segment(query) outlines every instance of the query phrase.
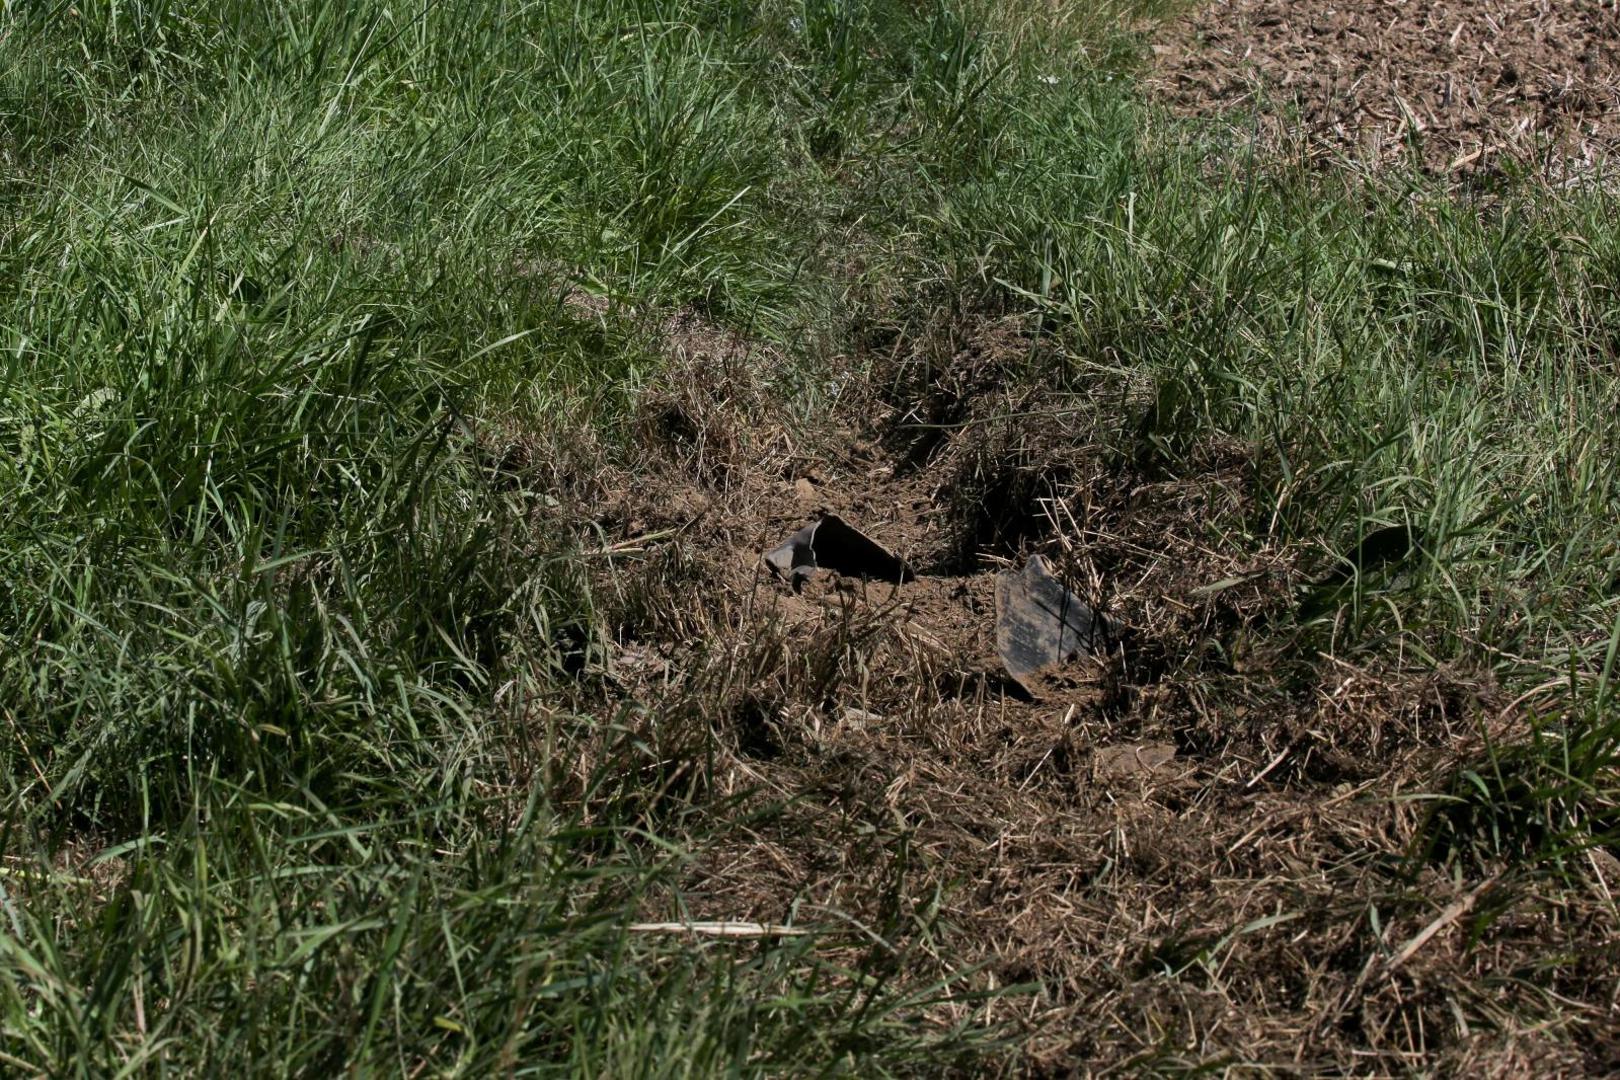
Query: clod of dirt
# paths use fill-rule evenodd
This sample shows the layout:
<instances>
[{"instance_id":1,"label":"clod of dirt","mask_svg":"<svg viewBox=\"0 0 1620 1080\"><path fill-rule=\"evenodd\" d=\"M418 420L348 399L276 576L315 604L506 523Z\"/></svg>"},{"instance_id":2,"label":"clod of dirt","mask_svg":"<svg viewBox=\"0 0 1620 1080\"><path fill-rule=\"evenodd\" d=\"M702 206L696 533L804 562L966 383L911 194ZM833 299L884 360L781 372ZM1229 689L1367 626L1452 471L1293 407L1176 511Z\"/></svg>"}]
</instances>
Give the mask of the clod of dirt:
<instances>
[{"instance_id":1,"label":"clod of dirt","mask_svg":"<svg viewBox=\"0 0 1620 1080\"><path fill-rule=\"evenodd\" d=\"M1038 676L1077 659L1083 653L1104 652L1117 637L1120 629L1113 621L1093 610L1051 575L1043 558L1032 555L1022 572L1006 571L998 575L996 586L996 648L1008 672L1033 695L1037 692Z\"/></svg>"},{"instance_id":2,"label":"clod of dirt","mask_svg":"<svg viewBox=\"0 0 1620 1080\"><path fill-rule=\"evenodd\" d=\"M1093 760L1093 767L1099 777L1116 778L1139 774L1153 773L1172 761L1176 755L1176 748L1166 744L1108 746L1097 751Z\"/></svg>"},{"instance_id":3,"label":"clod of dirt","mask_svg":"<svg viewBox=\"0 0 1620 1080\"><path fill-rule=\"evenodd\" d=\"M866 730L883 723L884 719L881 715L864 709L852 706L846 706L842 712L842 720L849 730L853 732L858 732Z\"/></svg>"},{"instance_id":4,"label":"clod of dirt","mask_svg":"<svg viewBox=\"0 0 1620 1080\"><path fill-rule=\"evenodd\" d=\"M898 584L912 580L915 575L905 561L892 553L835 514L828 514L793 534L785 543L763 555L764 562L776 575L792 584L795 591L799 590L816 569L828 570L847 576L882 580Z\"/></svg>"}]
</instances>

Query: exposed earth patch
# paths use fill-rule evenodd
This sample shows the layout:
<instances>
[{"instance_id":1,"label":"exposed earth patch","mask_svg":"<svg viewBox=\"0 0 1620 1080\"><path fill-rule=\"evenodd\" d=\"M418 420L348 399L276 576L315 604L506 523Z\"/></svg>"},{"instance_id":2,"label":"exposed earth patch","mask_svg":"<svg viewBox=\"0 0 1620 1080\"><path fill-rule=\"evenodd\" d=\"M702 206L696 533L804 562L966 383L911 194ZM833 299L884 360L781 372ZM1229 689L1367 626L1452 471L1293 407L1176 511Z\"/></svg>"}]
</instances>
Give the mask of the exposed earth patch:
<instances>
[{"instance_id":1,"label":"exposed earth patch","mask_svg":"<svg viewBox=\"0 0 1620 1080\"><path fill-rule=\"evenodd\" d=\"M1606 862L1582 869L1589 886L1548 889L1526 904L1508 878L1424 858L1429 793L1520 718L1489 684L1465 673L1362 664L1304 651L1291 608L1320 555L1228 531L1247 500L1240 448L1207 446L1193 477L1167 480L1109 453L1091 435L1083 406L1037 409L1014 388L1034 346L1015 322L985 323L950 341L931 365L933 403L854 393L812 418L786 416L767 387L770 353L674 325L675 367L649 395L640 461L593 474L582 490L613 558L601 581L614 630L581 685L585 699L635 704L629 737L643 742L645 766L627 785L735 800L738 821L697 852L668 893L647 897L642 914L652 925L799 926L823 931L822 948L946 987L917 1017L928 1030L989 1021L1017 1034L1016 1072L1063 1075L1083 1066L1171 1070L1222 1060L1254 1067L1394 1073L1416 1059L1487 1076L1583 1072L1620 1059L1601 1021L1615 960ZM1124 647L1045 675L1027 691L1006 674L995 646L996 575L1033 555L1126 630ZM817 572L793 583L763 567L760 555L824 510L855 524L917 571L892 582ZM713 740L724 752L694 767L685 748ZM1549 941L1588 961L1549 963Z\"/></svg>"}]
</instances>

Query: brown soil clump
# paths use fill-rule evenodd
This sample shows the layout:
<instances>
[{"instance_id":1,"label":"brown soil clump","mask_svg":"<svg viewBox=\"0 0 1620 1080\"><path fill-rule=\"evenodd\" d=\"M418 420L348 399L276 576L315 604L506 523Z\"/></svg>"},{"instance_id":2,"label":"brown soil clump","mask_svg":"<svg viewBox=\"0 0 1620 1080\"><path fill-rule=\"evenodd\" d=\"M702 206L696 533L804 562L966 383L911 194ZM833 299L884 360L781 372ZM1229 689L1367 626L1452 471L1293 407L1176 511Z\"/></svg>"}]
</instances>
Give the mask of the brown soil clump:
<instances>
[{"instance_id":1,"label":"brown soil clump","mask_svg":"<svg viewBox=\"0 0 1620 1080\"><path fill-rule=\"evenodd\" d=\"M1620 11L1611 0L1405 0L1212 0L1160 30L1151 86L1180 111L1213 116L1235 110L1259 110L1274 137L1291 142L1291 105L1310 152L1377 164L1393 163L1413 151L1427 168L1448 173L1495 168L1506 158L1530 165L1555 179L1612 170L1620 144Z\"/></svg>"},{"instance_id":2,"label":"brown soil clump","mask_svg":"<svg viewBox=\"0 0 1620 1080\"><path fill-rule=\"evenodd\" d=\"M1144 475L1100 446L1083 402L1036 412L1008 406L1014 359L1030 351L1015 325L977 327L905 401L846 395L837 415L795 420L771 404L772 355L739 342L683 333L686 350L648 397L636 453L603 475L590 506L611 643L581 684L581 708L606 711L645 763L624 780L648 791L648 825L710 799L725 809L667 891L643 901L647 920L737 920L818 928L824 957L914 987L947 980L910 1012L919 1029L993 1028L1009 1036L1010 1054L979 1061L974 1070L1040 1075L1196 1069L1383 1075L1421 1071L1507 1076L1600 1071L1615 1064L1616 916L1601 872L1560 884L1494 867L1439 864L1423 857L1424 792L1440 789L1461 761L1475 760L1500 704L1490 683L1468 675L1320 658L1288 623L1304 554L1226 527L1250 514L1240 447L1209 447L1192 473L1173 480ZM1028 694L1001 670L994 651L995 574L1038 551L1072 588L1128 627L1124 649L1047 675ZM821 510L836 512L918 569L903 585L817 574L800 592L762 569L759 558Z\"/></svg>"}]
</instances>

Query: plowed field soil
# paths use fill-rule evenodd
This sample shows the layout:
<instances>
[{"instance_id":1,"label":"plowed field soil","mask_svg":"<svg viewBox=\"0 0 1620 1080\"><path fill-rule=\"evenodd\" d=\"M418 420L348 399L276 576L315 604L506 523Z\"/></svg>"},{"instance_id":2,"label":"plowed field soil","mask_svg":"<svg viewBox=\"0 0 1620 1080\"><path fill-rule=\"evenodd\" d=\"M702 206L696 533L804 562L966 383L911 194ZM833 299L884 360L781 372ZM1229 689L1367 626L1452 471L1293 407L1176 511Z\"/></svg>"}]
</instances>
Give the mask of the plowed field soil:
<instances>
[{"instance_id":1,"label":"plowed field soil","mask_svg":"<svg viewBox=\"0 0 1620 1080\"><path fill-rule=\"evenodd\" d=\"M1612 169L1620 143L1620 11L1612 0L1215 0L1199 4L1158 32L1152 85L1181 112L1212 115L1257 108L1274 135L1298 134L1313 155L1382 164L1413 154L1430 170L1447 172L1494 167L1507 160L1530 164L1557 177Z\"/></svg>"}]
</instances>

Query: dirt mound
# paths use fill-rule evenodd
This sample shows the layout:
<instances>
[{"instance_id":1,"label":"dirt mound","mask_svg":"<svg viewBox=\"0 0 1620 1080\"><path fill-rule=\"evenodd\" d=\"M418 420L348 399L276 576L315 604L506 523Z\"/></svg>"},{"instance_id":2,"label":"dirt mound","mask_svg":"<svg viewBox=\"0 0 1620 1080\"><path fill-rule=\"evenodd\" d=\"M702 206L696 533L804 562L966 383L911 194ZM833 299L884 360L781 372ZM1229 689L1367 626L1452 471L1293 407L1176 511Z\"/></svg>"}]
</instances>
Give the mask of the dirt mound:
<instances>
[{"instance_id":1,"label":"dirt mound","mask_svg":"<svg viewBox=\"0 0 1620 1080\"><path fill-rule=\"evenodd\" d=\"M695 852L668 893L646 898L646 919L793 924L823 929L826 954L921 985L971 970L915 1013L930 1028L993 1024L1015 1036L1009 1072L1066 1074L1085 1069L1176 1070L1226 1062L1248 1068L1390 1074L1419 1067L1509 1075L1602 1068L1607 1051L1597 1025L1618 959L1604 880L1538 891L1535 904L1510 904L1520 884L1414 858L1426 803L1414 798L1478 752L1501 713L1490 686L1454 672L1417 672L1317 658L1285 631L1304 557L1213 526L1245 512L1244 461L1237 448L1211 448L1190 477L1144 476L1093 441L1084 409L1007 410L1005 397L940 389L1007 384L1023 338L1015 326L992 323L947 349L914 402L846 394L837 414L795 420L770 405L771 355L736 343L688 351L649 394L641 447L600 482L592 534L610 557L599 584L613 641L582 683L583 706L622 717L647 766L626 776L654 804L666 791L703 792L728 807L711 843ZM1124 650L1077 663L1026 690L1006 676L995 651L995 574L1034 553L1130 633ZM759 558L821 511L836 512L918 570L902 583L817 574L798 588L763 569ZM1032 503L1015 529L992 529L970 503L1011 493ZM1549 967L1550 954L1590 959Z\"/></svg>"},{"instance_id":2,"label":"dirt mound","mask_svg":"<svg viewBox=\"0 0 1620 1080\"><path fill-rule=\"evenodd\" d=\"M1620 11L1612 0L1404 0L1213 0L1159 30L1151 86L1183 112L1206 115L1259 106L1276 133L1285 138L1294 124L1286 109L1297 106L1299 123L1312 151L1381 164L1401 158L1412 147L1429 168L1445 171L1492 167L1505 157L1532 164L1557 176L1603 168L1620 150Z\"/></svg>"}]
</instances>

